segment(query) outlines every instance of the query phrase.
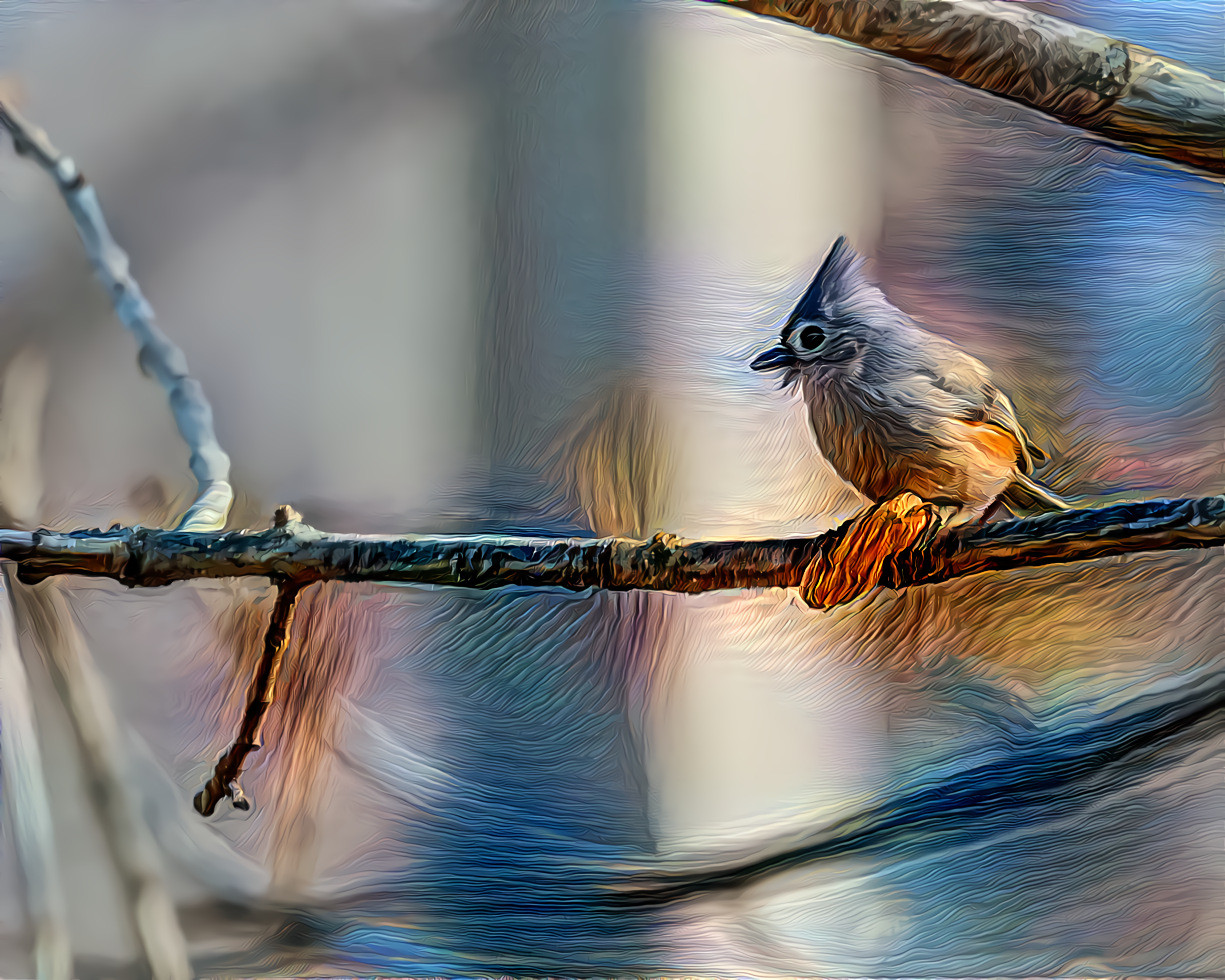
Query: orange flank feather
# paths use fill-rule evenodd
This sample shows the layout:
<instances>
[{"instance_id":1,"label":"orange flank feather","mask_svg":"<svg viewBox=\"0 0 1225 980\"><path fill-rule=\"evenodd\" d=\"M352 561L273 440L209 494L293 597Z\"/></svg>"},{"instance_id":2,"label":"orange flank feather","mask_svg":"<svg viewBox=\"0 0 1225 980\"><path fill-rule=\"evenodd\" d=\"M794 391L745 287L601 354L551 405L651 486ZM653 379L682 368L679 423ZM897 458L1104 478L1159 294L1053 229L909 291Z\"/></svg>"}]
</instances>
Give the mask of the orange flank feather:
<instances>
[{"instance_id":1,"label":"orange flank feather","mask_svg":"<svg viewBox=\"0 0 1225 980\"><path fill-rule=\"evenodd\" d=\"M1022 447L1017 435L991 422L954 420L952 424L964 426L971 431L967 433L967 441L976 444L982 452L1003 462L1016 463L1022 458Z\"/></svg>"}]
</instances>

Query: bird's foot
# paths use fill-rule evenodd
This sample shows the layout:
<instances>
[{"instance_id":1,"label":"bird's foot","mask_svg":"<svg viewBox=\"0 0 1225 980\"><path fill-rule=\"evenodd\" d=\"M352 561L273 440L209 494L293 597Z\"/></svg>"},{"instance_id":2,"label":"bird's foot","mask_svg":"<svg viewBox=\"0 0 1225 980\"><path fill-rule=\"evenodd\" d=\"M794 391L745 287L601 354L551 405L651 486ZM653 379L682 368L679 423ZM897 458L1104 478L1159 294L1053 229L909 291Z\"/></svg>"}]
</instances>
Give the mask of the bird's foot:
<instances>
[{"instance_id":1,"label":"bird's foot","mask_svg":"<svg viewBox=\"0 0 1225 980\"><path fill-rule=\"evenodd\" d=\"M929 539L942 523L942 518L935 506L907 491L896 497L861 511L833 533L831 544L823 548L805 570L800 587L801 598L811 607L821 609L847 603L871 591L878 586L888 564L903 552Z\"/></svg>"}]
</instances>

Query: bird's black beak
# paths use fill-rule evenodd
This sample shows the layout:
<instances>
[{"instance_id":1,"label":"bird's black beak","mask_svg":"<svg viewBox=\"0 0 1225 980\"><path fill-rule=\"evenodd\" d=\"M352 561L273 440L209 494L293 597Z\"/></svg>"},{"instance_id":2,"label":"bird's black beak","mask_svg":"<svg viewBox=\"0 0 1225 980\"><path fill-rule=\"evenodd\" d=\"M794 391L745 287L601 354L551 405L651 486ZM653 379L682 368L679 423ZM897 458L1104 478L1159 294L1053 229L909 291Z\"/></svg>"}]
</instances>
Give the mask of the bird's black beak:
<instances>
[{"instance_id":1,"label":"bird's black beak","mask_svg":"<svg viewBox=\"0 0 1225 980\"><path fill-rule=\"evenodd\" d=\"M785 346L779 345L760 353L750 364L750 368L755 371L761 371L795 366L796 358L793 352Z\"/></svg>"}]
</instances>

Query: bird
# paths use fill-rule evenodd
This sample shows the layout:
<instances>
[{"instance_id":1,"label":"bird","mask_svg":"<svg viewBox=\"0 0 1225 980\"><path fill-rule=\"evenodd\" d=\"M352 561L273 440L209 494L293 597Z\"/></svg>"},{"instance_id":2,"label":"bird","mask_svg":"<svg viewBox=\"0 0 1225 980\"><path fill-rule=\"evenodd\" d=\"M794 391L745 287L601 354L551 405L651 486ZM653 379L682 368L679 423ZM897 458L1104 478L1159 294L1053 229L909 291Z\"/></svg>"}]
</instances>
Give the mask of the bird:
<instances>
[{"instance_id":1,"label":"bird","mask_svg":"<svg viewBox=\"0 0 1225 980\"><path fill-rule=\"evenodd\" d=\"M781 371L784 387L799 385L817 447L841 478L876 505L907 492L934 506L944 527L984 521L1002 505L1011 510L1068 510L1070 505L1031 475L1050 458L1026 433L1009 398L999 389L986 365L951 342L928 331L889 300L865 274L865 259L840 235L826 254L815 276L782 327L777 344L759 354L749 365L756 371Z\"/></svg>"}]
</instances>

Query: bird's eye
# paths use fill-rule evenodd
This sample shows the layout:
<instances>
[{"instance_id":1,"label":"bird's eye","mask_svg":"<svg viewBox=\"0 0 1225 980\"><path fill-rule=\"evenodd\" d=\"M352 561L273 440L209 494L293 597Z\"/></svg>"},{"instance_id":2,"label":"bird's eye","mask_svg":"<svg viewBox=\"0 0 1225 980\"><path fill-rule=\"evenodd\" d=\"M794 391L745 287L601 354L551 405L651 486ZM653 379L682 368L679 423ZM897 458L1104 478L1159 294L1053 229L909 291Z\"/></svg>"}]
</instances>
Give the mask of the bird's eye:
<instances>
[{"instance_id":1,"label":"bird's eye","mask_svg":"<svg viewBox=\"0 0 1225 980\"><path fill-rule=\"evenodd\" d=\"M816 349L825 341L825 334L821 327L814 324L807 324L796 334L795 344L798 349L811 351Z\"/></svg>"}]
</instances>

